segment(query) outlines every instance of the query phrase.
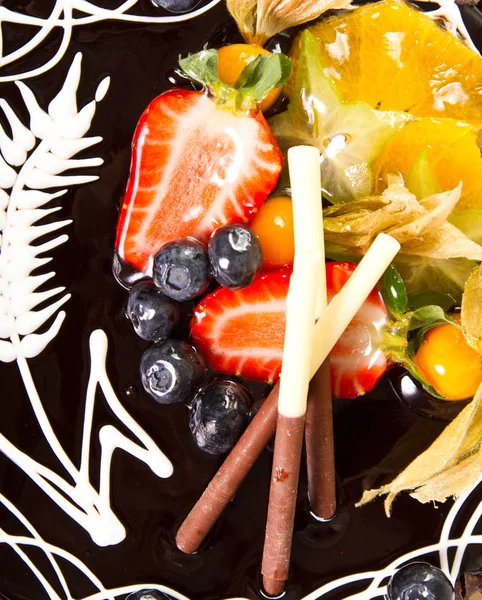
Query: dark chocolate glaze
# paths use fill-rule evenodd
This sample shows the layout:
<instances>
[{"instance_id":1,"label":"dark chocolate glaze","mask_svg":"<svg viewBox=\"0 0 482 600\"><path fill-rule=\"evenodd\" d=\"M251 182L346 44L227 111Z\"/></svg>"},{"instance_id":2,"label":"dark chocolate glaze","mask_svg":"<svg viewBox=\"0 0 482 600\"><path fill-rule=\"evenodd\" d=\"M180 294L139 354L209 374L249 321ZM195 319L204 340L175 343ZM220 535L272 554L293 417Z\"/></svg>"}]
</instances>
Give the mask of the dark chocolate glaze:
<instances>
[{"instance_id":1,"label":"dark chocolate glaze","mask_svg":"<svg viewBox=\"0 0 482 600\"><path fill-rule=\"evenodd\" d=\"M74 29L71 43L62 62L46 74L26 82L44 107L59 90L75 52L83 52L83 73L79 94L80 106L91 98L99 82L108 74L112 84L105 100L100 103L89 134L104 136L102 144L84 155L104 157L105 165L91 170L101 177L97 182L70 190L61 201L63 217L73 219L67 243L52 253L57 285L65 285L72 296L61 332L40 356L28 361L53 427L68 454L77 461L80 453L82 411L88 374L88 337L95 328L105 329L110 343L108 370L113 385L125 407L167 454L174 464L174 475L168 480L158 479L144 464L120 451L114 455L112 474L113 509L128 530L127 539L115 547L101 548L10 461L0 455L0 490L26 515L44 539L79 557L109 588L145 582L165 584L195 600L217 600L232 596L259 599L259 576L272 454L265 452L199 553L187 557L175 548L174 533L223 459L198 451L188 430L188 410L184 405L159 406L142 391L138 376L139 359L147 344L135 336L123 314L127 293L112 276L112 261L117 210L128 175L131 139L139 115L155 96L180 80L175 70L178 55L200 50L209 39L215 45L240 39L223 5L219 5L201 17L176 25L152 25L106 21ZM285 600L297 600L330 580L352 573L380 568L391 559L437 540L450 502L436 510L404 496L396 501L392 518L385 518L381 500L359 509L353 508L363 489L390 479L441 431L443 424L423 419L400 402L384 380L374 392L356 401L337 401L335 407L336 461L342 502L334 522L320 525L309 516L304 469L295 527L292 564ZM15 364L1 364L0 429L12 442L55 471L55 459L41 436ZM0 593L8 600L46 600L46 593L35 577L10 548L0 544ZM61 37L56 29L36 51L15 65L26 69L52 55ZM53 3L46 0L21 1L3 0L0 6L45 17ZM376 468L398 439L412 430L415 442L381 469ZM65 567L74 597L83 597L95 592L72 567ZM99 394L94 423L95 433L106 422L122 428ZM26 114L16 86L2 83L0 92L25 120ZM475 40L482 46L482 23L476 9L464 7L463 11ZM26 533L10 512L0 509L0 527L10 533ZM5 36L5 47L19 44L26 32L13 26ZM28 556L54 578L45 558L38 550L29 549ZM92 480L98 482L99 447L93 435ZM150 15L161 14L149 0L135 7ZM121 1L105 1L102 6L114 9ZM329 597L341 599L348 593L340 591ZM473 510L480 493L467 506ZM12 67L4 67L1 75L11 73Z\"/></svg>"}]
</instances>

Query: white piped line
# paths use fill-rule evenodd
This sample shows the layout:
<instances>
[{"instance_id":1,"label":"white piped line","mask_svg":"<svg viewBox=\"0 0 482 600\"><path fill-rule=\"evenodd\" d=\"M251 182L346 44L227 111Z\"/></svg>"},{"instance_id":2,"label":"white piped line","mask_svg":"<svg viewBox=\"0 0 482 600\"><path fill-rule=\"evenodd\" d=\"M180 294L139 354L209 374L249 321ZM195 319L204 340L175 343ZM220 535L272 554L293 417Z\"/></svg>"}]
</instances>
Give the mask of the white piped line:
<instances>
[{"instance_id":1,"label":"white piped line","mask_svg":"<svg viewBox=\"0 0 482 600\"><path fill-rule=\"evenodd\" d=\"M11 23L19 25L32 26L40 29L26 44L8 54L3 55L1 43L2 36L0 30L0 69L5 66L19 61L30 53L36 50L55 28L62 28L62 40L54 56L40 67L11 75L5 76L0 76L0 82L5 82L26 79L45 73L59 63L68 48L74 27L109 20L114 20L135 23L154 23L163 24L184 22L193 19L206 13L223 0L212 0L204 6L184 14L159 17L151 17L132 14L127 12L137 4L139 0L128 0L115 9L105 9L86 0L56 0L53 10L48 18L33 17L0 6L0 26ZM79 11L88 16L74 17L74 11Z\"/></svg>"}]
</instances>

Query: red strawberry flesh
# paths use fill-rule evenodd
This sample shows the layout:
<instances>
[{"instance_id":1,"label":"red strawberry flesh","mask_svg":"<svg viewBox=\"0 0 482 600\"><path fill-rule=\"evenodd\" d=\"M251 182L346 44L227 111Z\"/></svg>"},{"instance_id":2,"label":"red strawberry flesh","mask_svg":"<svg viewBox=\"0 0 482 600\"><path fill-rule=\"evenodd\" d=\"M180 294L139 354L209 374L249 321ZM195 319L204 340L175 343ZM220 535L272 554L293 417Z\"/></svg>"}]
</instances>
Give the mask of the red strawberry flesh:
<instances>
[{"instance_id":1,"label":"red strawberry flesh","mask_svg":"<svg viewBox=\"0 0 482 600\"><path fill-rule=\"evenodd\" d=\"M284 268L259 275L249 287L234 291L227 288L220 288L205 298L195 311L191 326L192 339L211 367L218 372L241 375L247 378L274 382L278 379L281 366L285 325L286 300L291 272L291 268Z\"/></svg>"},{"instance_id":2,"label":"red strawberry flesh","mask_svg":"<svg viewBox=\"0 0 482 600\"><path fill-rule=\"evenodd\" d=\"M381 340L382 327L388 323L387 311L382 297L379 291L374 288L333 349L330 356L332 394L337 398L353 399L372 390L375 385L387 369L387 359L381 348ZM326 263L328 302L332 299L334 295L340 291L357 266L352 263Z\"/></svg>"},{"instance_id":3,"label":"red strawberry flesh","mask_svg":"<svg viewBox=\"0 0 482 600\"><path fill-rule=\"evenodd\" d=\"M196 309L191 327L193 341L213 369L224 373L240 375L252 379L277 381L281 369L285 327L286 296L288 292L291 269L285 268L260 274L250 287L235 291L220 288L205 298ZM374 289L333 349L330 355L332 390L335 397L351 399L370 391L387 369L387 359L381 348L382 328L388 321L387 311L381 294ZM351 263L326 263L328 300L340 291L357 266Z\"/></svg>"},{"instance_id":4,"label":"red strawberry flesh","mask_svg":"<svg viewBox=\"0 0 482 600\"><path fill-rule=\"evenodd\" d=\"M141 117L134 136L130 177L122 204L117 228L116 249L121 258L140 271L151 274L153 258L162 245L169 241L190 236L204 243L217 227L223 224L248 221L275 186L282 168L282 156L275 139L261 113L249 113L237 115L218 106L203 93L176 89L167 92L153 100Z\"/></svg>"}]
</instances>

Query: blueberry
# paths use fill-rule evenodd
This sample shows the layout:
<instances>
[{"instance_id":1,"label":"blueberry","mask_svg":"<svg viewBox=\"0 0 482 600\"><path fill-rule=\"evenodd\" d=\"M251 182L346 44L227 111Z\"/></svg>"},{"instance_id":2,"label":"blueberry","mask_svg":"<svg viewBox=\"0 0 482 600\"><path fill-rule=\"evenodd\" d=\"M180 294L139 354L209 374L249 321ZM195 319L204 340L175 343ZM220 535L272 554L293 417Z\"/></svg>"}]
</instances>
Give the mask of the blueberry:
<instances>
[{"instance_id":1,"label":"blueberry","mask_svg":"<svg viewBox=\"0 0 482 600\"><path fill-rule=\"evenodd\" d=\"M200 390L195 397L193 402L189 425L194 439L200 449L211 454L223 454L229 451L235 444L241 435L249 420L249 416L251 400L248 391L234 379L217 377Z\"/></svg>"},{"instance_id":2,"label":"blueberry","mask_svg":"<svg viewBox=\"0 0 482 600\"><path fill-rule=\"evenodd\" d=\"M153 5L157 7L163 8L168 11L174 13L182 13L187 12L194 9L200 2L200 0L151 0Z\"/></svg>"},{"instance_id":3,"label":"blueberry","mask_svg":"<svg viewBox=\"0 0 482 600\"><path fill-rule=\"evenodd\" d=\"M413 562L403 567L394 574L390 580L388 586L388 600L453 600L454 596L454 589L450 581L444 573L438 568L424 562Z\"/></svg>"},{"instance_id":4,"label":"blueberry","mask_svg":"<svg viewBox=\"0 0 482 600\"><path fill-rule=\"evenodd\" d=\"M152 281L142 281L133 286L130 292L127 304L126 316L129 318L137 335L143 339L156 342L168 338L180 322L181 316L180 308L176 302L161 293L154 285Z\"/></svg>"},{"instance_id":5,"label":"blueberry","mask_svg":"<svg viewBox=\"0 0 482 600\"><path fill-rule=\"evenodd\" d=\"M182 240L170 242L164 245L156 255L154 259L153 274L154 283L164 294L177 301L184 301L189 300L204 293L208 287L211 280L211 275L209 259L206 250L198 241L192 238L186 238Z\"/></svg>"},{"instance_id":6,"label":"blueberry","mask_svg":"<svg viewBox=\"0 0 482 600\"><path fill-rule=\"evenodd\" d=\"M149 589L145 589L131 594L125 600L170 600L171 597L163 593L156 590Z\"/></svg>"},{"instance_id":7,"label":"blueberry","mask_svg":"<svg viewBox=\"0 0 482 600\"><path fill-rule=\"evenodd\" d=\"M144 353L141 359L140 368L141 380L145 390L160 404L170 404L180 402L189 402L205 374L205 367L202 357L194 347L186 342L172 339L155 344Z\"/></svg>"},{"instance_id":8,"label":"blueberry","mask_svg":"<svg viewBox=\"0 0 482 600\"><path fill-rule=\"evenodd\" d=\"M239 288L249 286L252 282L262 263L262 254L260 245L257 238L249 228L239 225L229 225L218 228L209 239L208 251L215 279L223 286L231 288Z\"/></svg>"}]
</instances>

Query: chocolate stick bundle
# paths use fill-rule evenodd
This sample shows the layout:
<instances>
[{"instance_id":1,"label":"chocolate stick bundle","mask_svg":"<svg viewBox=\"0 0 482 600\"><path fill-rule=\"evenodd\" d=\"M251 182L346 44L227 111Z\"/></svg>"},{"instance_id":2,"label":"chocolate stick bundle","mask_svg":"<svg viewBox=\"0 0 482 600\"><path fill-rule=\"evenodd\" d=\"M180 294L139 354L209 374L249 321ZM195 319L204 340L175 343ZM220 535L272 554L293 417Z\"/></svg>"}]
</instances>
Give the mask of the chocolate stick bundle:
<instances>
[{"instance_id":1,"label":"chocolate stick bundle","mask_svg":"<svg viewBox=\"0 0 482 600\"><path fill-rule=\"evenodd\" d=\"M183 551L191 553L196 551L225 508L234 496L238 488L270 439L276 427L277 411L277 395L280 391L277 383L263 405L181 526L176 537L177 546ZM385 234L379 234L343 288L331 301L316 324L314 330L313 354L311 368L312 378L327 357L329 353L392 261L401 247L395 239Z\"/></svg>"},{"instance_id":2,"label":"chocolate stick bundle","mask_svg":"<svg viewBox=\"0 0 482 600\"><path fill-rule=\"evenodd\" d=\"M305 440L307 464L308 494L312 512L319 519L330 520L336 512L336 489L333 426L333 417L329 359L327 357L313 378L310 386L305 423ZM302 248L311 244L319 259L317 274L318 285L316 318L318 319L327 305L324 233L322 206L321 175L319 164L319 156L315 149L297 151L302 160L298 165L289 153L290 176L293 205L300 208L302 220L295 229L295 248ZM311 204L306 200L311 197Z\"/></svg>"},{"instance_id":3,"label":"chocolate stick bundle","mask_svg":"<svg viewBox=\"0 0 482 600\"><path fill-rule=\"evenodd\" d=\"M321 186L319 162L319 150L313 147L300 146L291 148L288 152L288 161L292 192L295 245L294 267L290 282L286 305L286 325L278 407L278 412L267 521L262 563L263 586L268 595L275 596L280 594L288 577L301 457L304 434L307 400L313 349L312 342L318 298L322 293L320 289L321 271L324 266L323 240L319 232L322 228Z\"/></svg>"}]
</instances>

